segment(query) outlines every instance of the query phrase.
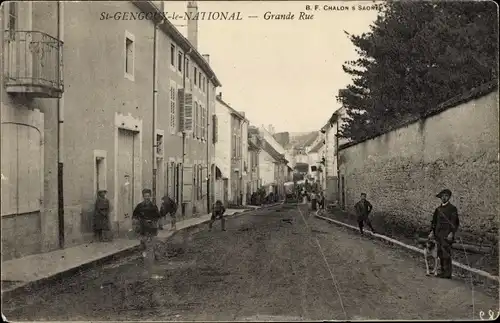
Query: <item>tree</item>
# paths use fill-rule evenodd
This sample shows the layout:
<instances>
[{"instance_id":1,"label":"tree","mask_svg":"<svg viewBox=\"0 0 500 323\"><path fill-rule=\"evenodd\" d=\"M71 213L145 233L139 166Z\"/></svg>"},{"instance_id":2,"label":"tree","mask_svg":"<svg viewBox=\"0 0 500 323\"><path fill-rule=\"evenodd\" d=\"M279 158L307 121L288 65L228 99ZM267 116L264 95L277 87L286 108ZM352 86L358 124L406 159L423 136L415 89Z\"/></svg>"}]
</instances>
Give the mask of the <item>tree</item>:
<instances>
[{"instance_id":1,"label":"tree","mask_svg":"<svg viewBox=\"0 0 500 323\"><path fill-rule=\"evenodd\" d=\"M424 115L438 104L482 84L498 79L497 69L498 37L497 12L495 3L486 1L476 2L443 2L389 2L370 28L371 32L360 35L351 35L346 32L361 58L346 62L343 66L344 71L353 77L352 83L338 93L337 99L346 109L347 115L346 121L340 130L340 136L356 141L382 133L407 120Z\"/></svg>"}]
</instances>

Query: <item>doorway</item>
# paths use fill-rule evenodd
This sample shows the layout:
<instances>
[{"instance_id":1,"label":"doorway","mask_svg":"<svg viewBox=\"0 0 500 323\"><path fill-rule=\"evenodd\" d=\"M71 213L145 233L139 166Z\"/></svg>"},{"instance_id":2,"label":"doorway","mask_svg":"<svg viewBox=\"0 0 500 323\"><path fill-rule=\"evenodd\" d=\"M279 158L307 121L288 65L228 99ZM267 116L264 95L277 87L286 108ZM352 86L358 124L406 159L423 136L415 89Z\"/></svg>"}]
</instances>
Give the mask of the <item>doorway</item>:
<instances>
[{"instance_id":1,"label":"doorway","mask_svg":"<svg viewBox=\"0 0 500 323\"><path fill-rule=\"evenodd\" d=\"M118 207L115 220L118 226L118 231L130 228L131 226L131 221L134 205L135 172L135 155L136 153L134 148L135 132L119 128L118 135L117 173L120 192L118 198Z\"/></svg>"}]
</instances>

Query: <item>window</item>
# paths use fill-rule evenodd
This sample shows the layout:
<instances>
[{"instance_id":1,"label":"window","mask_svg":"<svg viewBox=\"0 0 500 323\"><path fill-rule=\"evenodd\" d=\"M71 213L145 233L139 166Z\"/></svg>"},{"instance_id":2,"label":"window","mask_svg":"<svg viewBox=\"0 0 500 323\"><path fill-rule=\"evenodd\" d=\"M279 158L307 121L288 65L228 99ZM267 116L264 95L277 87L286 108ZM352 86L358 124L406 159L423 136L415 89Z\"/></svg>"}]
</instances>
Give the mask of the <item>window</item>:
<instances>
[{"instance_id":1,"label":"window","mask_svg":"<svg viewBox=\"0 0 500 323\"><path fill-rule=\"evenodd\" d=\"M185 67L186 78L189 79L190 77L189 59L186 58L186 62Z\"/></svg>"},{"instance_id":2,"label":"window","mask_svg":"<svg viewBox=\"0 0 500 323\"><path fill-rule=\"evenodd\" d=\"M9 9L8 24L9 36L10 40L14 40L15 38L15 32L17 28L17 15L18 17L17 3L15 2L10 2L8 3Z\"/></svg>"},{"instance_id":3,"label":"window","mask_svg":"<svg viewBox=\"0 0 500 323\"><path fill-rule=\"evenodd\" d=\"M232 138L232 154L233 158L236 157L236 133L233 133Z\"/></svg>"},{"instance_id":4,"label":"window","mask_svg":"<svg viewBox=\"0 0 500 323\"><path fill-rule=\"evenodd\" d=\"M202 78L201 72L198 73L198 78L199 82L198 87L201 88Z\"/></svg>"},{"instance_id":5,"label":"window","mask_svg":"<svg viewBox=\"0 0 500 323\"><path fill-rule=\"evenodd\" d=\"M130 34L125 37L125 73L130 76L134 76L134 43L133 38Z\"/></svg>"},{"instance_id":6,"label":"window","mask_svg":"<svg viewBox=\"0 0 500 323\"><path fill-rule=\"evenodd\" d=\"M177 113L176 104L177 103L176 96L176 90L175 86L171 86L170 93L170 125L171 133L174 134L177 130L177 121L176 117Z\"/></svg>"},{"instance_id":7,"label":"window","mask_svg":"<svg viewBox=\"0 0 500 323\"><path fill-rule=\"evenodd\" d=\"M174 66L175 66L175 45L173 44L171 44L170 54L171 56L171 65Z\"/></svg>"},{"instance_id":8,"label":"window","mask_svg":"<svg viewBox=\"0 0 500 323\"><path fill-rule=\"evenodd\" d=\"M205 89L206 79L203 75L202 79L203 77L202 87L202 91L205 92Z\"/></svg>"},{"instance_id":9,"label":"window","mask_svg":"<svg viewBox=\"0 0 500 323\"><path fill-rule=\"evenodd\" d=\"M198 68L194 67L194 84L197 85L198 78L196 77L198 76L197 69Z\"/></svg>"},{"instance_id":10,"label":"window","mask_svg":"<svg viewBox=\"0 0 500 323\"><path fill-rule=\"evenodd\" d=\"M181 72L182 72L183 59L183 55L182 52L179 51L178 54L178 71Z\"/></svg>"}]
</instances>

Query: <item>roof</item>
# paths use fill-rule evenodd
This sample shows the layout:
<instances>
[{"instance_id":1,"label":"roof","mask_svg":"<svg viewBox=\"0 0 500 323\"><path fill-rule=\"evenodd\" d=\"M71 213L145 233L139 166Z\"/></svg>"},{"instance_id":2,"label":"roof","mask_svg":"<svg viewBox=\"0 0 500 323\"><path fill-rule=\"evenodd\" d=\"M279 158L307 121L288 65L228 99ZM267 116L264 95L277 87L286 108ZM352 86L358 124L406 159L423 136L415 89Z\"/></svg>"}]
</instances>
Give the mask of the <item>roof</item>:
<instances>
[{"instance_id":1,"label":"roof","mask_svg":"<svg viewBox=\"0 0 500 323\"><path fill-rule=\"evenodd\" d=\"M241 120L248 122L248 119L239 112L235 110L228 104L224 101L223 100L220 96L216 96L216 100L227 108L229 109L230 113L234 115Z\"/></svg>"},{"instance_id":2,"label":"roof","mask_svg":"<svg viewBox=\"0 0 500 323\"><path fill-rule=\"evenodd\" d=\"M214 72L208 63L193 45L179 31L166 17L157 6L150 1L133 1L131 2L143 12L148 13L152 13L160 19L164 19L164 23L159 25L160 29L163 31L175 41L178 46L182 48L207 75L208 77L216 87L220 87L221 84Z\"/></svg>"},{"instance_id":3,"label":"roof","mask_svg":"<svg viewBox=\"0 0 500 323\"><path fill-rule=\"evenodd\" d=\"M317 141L314 146L309 150L309 153L313 153L318 152L321 147L324 146L325 142L325 140L324 139L320 139L319 141L318 139L318 143Z\"/></svg>"}]
</instances>

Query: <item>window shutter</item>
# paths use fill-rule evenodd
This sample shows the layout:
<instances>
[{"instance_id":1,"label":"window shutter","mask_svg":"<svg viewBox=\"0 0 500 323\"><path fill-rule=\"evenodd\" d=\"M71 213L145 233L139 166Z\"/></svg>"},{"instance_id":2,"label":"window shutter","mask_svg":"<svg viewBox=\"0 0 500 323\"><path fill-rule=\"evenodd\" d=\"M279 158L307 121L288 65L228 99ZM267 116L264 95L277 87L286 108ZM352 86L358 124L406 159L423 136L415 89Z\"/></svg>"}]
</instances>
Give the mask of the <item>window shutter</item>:
<instances>
[{"instance_id":1,"label":"window shutter","mask_svg":"<svg viewBox=\"0 0 500 323\"><path fill-rule=\"evenodd\" d=\"M206 139L207 137L206 131L207 127L206 113L206 107L203 107L202 112L202 139Z\"/></svg>"},{"instance_id":2,"label":"window shutter","mask_svg":"<svg viewBox=\"0 0 500 323\"><path fill-rule=\"evenodd\" d=\"M193 112L193 137L198 137L198 102L194 102L193 107L194 105Z\"/></svg>"},{"instance_id":3,"label":"window shutter","mask_svg":"<svg viewBox=\"0 0 500 323\"><path fill-rule=\"evenodd\" d=\"M184 120L184 112L185 98L184 89L179 89L178 92L179 111L179 120ZM179 131L184 131L184 124L185 123L181 122L179 124Z\"/></svg>"},{"instance_id":4,"label":"window shutter","mask_svg":"<svg viewBox=\"0 0 500 323\"><path fill-rule=\"evenodd\" d=\"M198 104L197 118L198 122L198 136L196 137L201 138L202 136L202 120L201 116L202 106L201 104Z\"/></svg>"},{"instance_id":5,"label":"window shutter","mask_svg":"<svg viewBox=\"0 0 500 323\"><path fill-rule=\"evenodd\" d=\"M185 93L184 100L183 105L184 103L183 124L183 131L186 132L193 132L193 97L191 93Z\"/></svg>"},{"instance_id":6,"label":"window shutter","mask_svg":"<svg viewBox=\"0 0 500 323\"><path fill-rule=\"evenodd\" d=\"M183 181L182 185L183 190L182 195L182 202L186 203L191 201L192 200L193 188L193 168L194 167L185 165L183 169Z\"/></svg>"},{"instance_id":7,"label":"window shutter","mask_svg":"<svg viewBox=\"0 0 500 323\"><path fill-rule=\"evenodd\" d=\"M218 124L217 115L213 114L215 115L212 115L212 119L213 135L213 142L214 144L218 142Z\"/></svg>"}]
</instances>

